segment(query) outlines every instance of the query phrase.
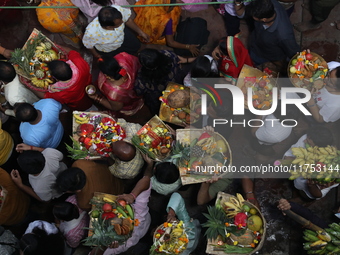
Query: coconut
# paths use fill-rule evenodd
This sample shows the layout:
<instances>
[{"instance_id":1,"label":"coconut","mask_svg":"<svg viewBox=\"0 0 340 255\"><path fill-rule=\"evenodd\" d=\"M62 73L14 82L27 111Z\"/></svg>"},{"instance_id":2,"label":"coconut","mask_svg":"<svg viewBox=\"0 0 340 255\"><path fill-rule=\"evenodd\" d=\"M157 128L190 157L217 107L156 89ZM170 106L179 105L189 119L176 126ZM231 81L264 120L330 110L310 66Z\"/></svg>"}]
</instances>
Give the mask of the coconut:
<instances>
[{"instance_id":1,"label":"coconut","mask_svg":"<svg viewBox=\"0 0 340 255\"><path fill-rule=\"evenodd\" d=\"M255 231L259 231L262 227L263 226L263 222L260 216L256 215L253 215L249 217L247 221L247 227L251 230Z\"/></svg>"},{"instance_id":2,"label":"coconut","mask_svg":"<svg viewBox=\"0 0 340 255\"><path fill-rule=\"evenodd\" d=\"M168 103L169 106L173 108L182 108L188 106L190 103L190 95L188 91L184 90L176 90L168 95L167 99Z\"/></svg>"}]
</instances>

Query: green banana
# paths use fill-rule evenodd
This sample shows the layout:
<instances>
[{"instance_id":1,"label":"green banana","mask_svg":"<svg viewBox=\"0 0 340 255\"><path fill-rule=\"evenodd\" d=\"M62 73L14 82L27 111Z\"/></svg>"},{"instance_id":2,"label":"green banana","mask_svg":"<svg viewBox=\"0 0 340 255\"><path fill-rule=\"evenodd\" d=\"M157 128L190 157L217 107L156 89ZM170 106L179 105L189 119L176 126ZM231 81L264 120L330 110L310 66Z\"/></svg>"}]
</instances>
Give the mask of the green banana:
<instances>
[{"instance_id":1,"label":"green banana","mask_svg":"<svg viewBox=\"0 0 340 255\"><path fill-rule=\"evenodd\" d=\"M305 229L304 232L305 233L307 233L315 236L318 234L316 232L309 229Z\"/></svg>"},{"instance_id":2,"label":"green banana","mask_svg":"<svg viewBox=\"0 0 340 255\"><path fill-rule=\"evenodd\" d=\"M322 241L315 235L310 234L308 233L304 233L304 236L308 238L309 239L311 240L309 241L317 242L318 241Z\"/></svg>"},{"instance_id":3,"label":"green banana","mask_svg":"<svg viewBox=\"0 0 340 255\"><path fill-rule=\"evenodd\" d=\"M128 216L125 212L121 206L117 206L117 208L116 208L119 213L121 213L124 218L127 218Z\"/></svg>"},{"instance_id":4,"label":"green banana","mask_svg":"<svg viewBox=\"0 0 340 255\"><path fill-rule=\"evenodd\" d=\"M134 219L134 211L132 207L128 204L127 203L126 207L125 207L129 215L132 220Z\"/></svg>"}]
</instances>

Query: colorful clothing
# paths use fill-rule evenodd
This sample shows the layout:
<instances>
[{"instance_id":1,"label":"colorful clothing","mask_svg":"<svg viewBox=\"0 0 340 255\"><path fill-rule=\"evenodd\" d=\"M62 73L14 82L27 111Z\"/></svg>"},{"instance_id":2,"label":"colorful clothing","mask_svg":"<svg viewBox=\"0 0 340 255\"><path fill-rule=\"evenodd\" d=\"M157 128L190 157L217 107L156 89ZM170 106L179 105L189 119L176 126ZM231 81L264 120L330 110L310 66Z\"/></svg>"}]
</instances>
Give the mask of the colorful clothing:
<instances>
[{"instance_id":1,"label":"colorful clothing","mask_svg":"<svg viewBox=\"0 0 340 255\"><path fill-rule=\"evenodd\" d=\"M2 122L0 118L0 166L6 163L7 161L10 157L12 153L14 146L14 142L10 134L2 129Z\"/></svg>"},{"instance_id":2,"label":"colorful clothing","mask_svg":"<svg viewBox=\"0 0 340 255\"><path fill-rule=\"evenodd\" d=\"M112 7L116 8L122 15L123 24L113 30L107 30L101 27L97 16L87 27L83 39L83 43L86 48L90 49L95 48L99 51L108 53L113 51L119 48L122 44L124 40L124 34L125 22L130 18L131 14L131 10L127 8L123 8L117 5L112 5Z\"/></svg>"},{"instance_id":3,"label":"colorful clothing","mask_svg":"<svg viewBox=\"0 0 340 255\"><path fill-rule=\"evenodd\" d=\"M201 4L197 5L185 5L181 6L182 9L190 12L195 12L207 9L208 7L209 6L205 4L203 5L204 4ZM199 3L208 2L210 1L202 0L183 0L183 2L188 4L193 3Z\"/></svg>"},{"instance_id":4,"label":"colorful clothing","mask_svg":"<svg viewBox=\"0 0 340 255\"><path fill-rule=\"evenodd\" d=\"M159 99L166 87L169 82L176 82L176 78L180 72L180 65L178 64L179 60L177 55L174 52L166 50L159 51L168 57L172 59L171 66L169 69L169 73L167 77L165 77L161 83L154 83L148 79L147 81L144 77L141 70L139 70L135 86L135 90L137 94L144 97L145 103L148 107L152 114L159 114L159 111L161 103Z\"/></svg>"},{"instance_id":5,"label":"colorful clothing","mask_svg":"<svg viewBox=\"0 0 340 255\"><path fill-rule=\"evenodd\" d=\"M78 7L81 12L85 15L88 21L88 23L91 23L97 16L101 8L103 8L103 6L98 5L90 0L71 0L74 5ZM111 4L120 6L129 5L129 3L125 0L111 0Z\"/></svg>"},{"instance_id":6,"label":"colorful clothing","mask_svg":"<svg viewBox=\"0 0 340 255\"><path fill-rule=\"evenodd\" d=\"M251 60L247 50L239 39L228 35L227 40L227 45L228 56L223 56L222 60L219 66L219 69L222 75L223 75L230 78L238 78L239 75L244 64L246 64L250 66L253 66L253 64L252 60Z\"/></svg>"},{"instance_id":7,"label":"colorful clothing","mask_svg":"<svg viewBox=\"0 0 340 255\"><path fill-rule=\"evenodd\" d=\"M170 0L141 0L136 3L134 10L136 14L134 21L138 26L143 31L151 37L149 43L156 44L166 44L165 38L163 34L165 27L171 18L173 23L172 29L174 35L180 18L181 10L180 6L176 6L168 13L169 6L151 6L146 8L144 7L136 7L139 5L169 4L170 4Z\"/></svg>"},{"instance_id":8,"label":"colorful clothing","mask_svg":"<svg viewBox=\"0 0 340 255\"><path fill-rule=\"evenodd\" d=\"M79 217L70 221L62 221L60 224L59 228L65 238L66 242L71 248L75 248L78 247L82 239L86 237L87 231L87 229L86 229L89 225L89 216L86 211L84 211L78 207L77 202L76 196L72 195L66 199L66 202L69 202L77 206L79 213Z\"/></svg>"},{"instance_id":9,"label":"colorful clothing","mask_svg":"<svg viewBox=\"0 0 340 255\"><path fill-rule=\"evenodd\" d=\"M38 19L40 23L44 28L53 33L61 33L70 39L74 43L79 43L79 36L82 35L82 30L81 26L77 20L78 19L79 9L77 8L55 8L51 9L45 8L37 8L36 11ZM39 6L51 6L55 7L68 6L74 6L70 0L43 0Z\"/></svg>"},{"instance_id":10,"label":"colorful clothing","mask_svg":"<svg viewBox=\"0 0 340 255\"><path fill-rule=\"evenodd\" d=\"M12 225L20 223L25 217L27 213L30 203L30 199L28 195L24 192L12 181L11 177L4 169L0 168L0 190L1 196L5 197L0 206L0 225Z\"/></svg>"},{"instance_id":11,"label":"colorful clothing","mask_svg":"<svg viewBox=\"0 0 340 255\"><path fill-rule=\"evenodd\" d=\"M83 59L79 53L75 51L70 51L68 55L68 61L65 63L69 64L72 70L72 77L69 81L65 82L59 81L49 87L49 92L45 92L45 98L52 98L61 103L66 105L72 109L70 110L86 110L91 107L92 103L91 99L87 95L85 91L86 86L90 84L92 80L92 77L90 73L90 67L87 62Z\"/></svg>"},{"instance_id":12,"label":"colorful clothing","mask_svg":"<svg viewBox=\"0 0 340 255\"><path fill-rule=\"evenodd\" d=\"M119 65L127 71L127 80L122 84L118 86L113 84L113 83L106 75L101 72L99 73L98 82L98 86L100 90L107 98L109 100L123 103L123 107L119 112L125 115L133 115L137 112L143 107L144 103L143 99L141 97L137 96L134 90L134 87L137 73L140 67L140 64L137 57L128 54L124 52L118 54L114 57L117 61Z\"/></svg>"},{"instance_id":13,"label":"colorful clothing","mask_svg":"<svg viewBox=\"0 0 340 255\"><path fill-rule=\"evenodd\" d=\"M132 160L128 161L122 161L114 156L115 155L110 154L110 157L114 159L114 161L115 161L113 165L109 166L109 169L112 174L118 178L123 179L131 179L138 175L142 168L144 164L144 160L142 156L140 151L136 148L136 154L134 158ZM123 140L126 142L132 143L131 142L132 137L143 127L139 124L126 122L124 119L118 119L118 122L125 131L126 133L126 138Z\"/></svg>"}]
</instances>

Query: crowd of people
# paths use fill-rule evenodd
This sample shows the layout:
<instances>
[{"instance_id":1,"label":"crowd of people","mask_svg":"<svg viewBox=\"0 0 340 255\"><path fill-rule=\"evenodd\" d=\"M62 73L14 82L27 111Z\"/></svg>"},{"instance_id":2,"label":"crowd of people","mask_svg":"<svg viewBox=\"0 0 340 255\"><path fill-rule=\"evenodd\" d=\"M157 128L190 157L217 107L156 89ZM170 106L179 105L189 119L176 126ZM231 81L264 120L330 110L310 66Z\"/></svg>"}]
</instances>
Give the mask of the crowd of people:
<instances>
[{"instance_id":1,"label":"crowd of people","mask_svg":"<svg viewBox=\"0 0 340 255\"><path fill-rule=\"evenodd\" d=\"M0 47L1 60L0 65L0 225L15 231L16 237L0 228L0 238L13 239L10 245L0 241L0 254L47 254L64 255L73 254L86 236L89 222L90 201L96 191L119 196L134 207L136 217L140 222L124 245L119 245L114 239L109 247L93 247L89 254L120 254L133 249L144 239L153 240L146 234L164 221L181 220L190 226L188 249L183 254L191 254L198 244L203 217L192 221L186 209L185 201L180 194L188 189L188 185L182 185L178 166L168 161L155 162L145 155L132 144L131 139L144 124L160 111L161 103L160 99L169 82L182 84L196 91L197 78L214 78L221 83L235 84L244 65L260 69L264 63L271 63L280 77L287 77L286 71L289 60L301 49L296 40L289 17L295 1L257 0L222 4L216 12L223 15L228 36L217 41L210 55L203 55L200 50L207 42L209 36L206 21L200 18L181 21L180 16L182 10L195 11L207 8L206 5L181 6L137 7L141 5L183 3L178 1L139 0L134 8L121 7L129 4L124 0L42 0L39 6L75 6L79 8L37 8L37 18L41 25L51 33L60 33L66 45L57 45L66 54L63 58L46 63L55 82L44 92L25 85L11 62L12 49ZM288 105L286 114L282 116L281 107L268 116L254 116L248 111L244 118L262 120L266 125L243 129L250 143L244 146L245 156L253 156L257 164L272 164L276 158L294 159L291 148L295 147L339 145L339 136L337 126L340 114L340 63L332 61L328 63L329 70L323 89L311 91L312 96L305 106L312 115L305 117L296 106ZM71 146L69 129L73 110L89 112L94 111L108 114L117 120L126 133L124 140L112 143L112 151L109 158L94 160L81 159L74 161L68 159L65 142ZM193 185L198 188L192 201L201 206L213 204L218 192L224 191L234 182L240 187L245 198L260 208L261 200L255 196L255 176L245 176L240 180L213 177L209 181ZM207 114L186 128L203 128L205 132L218 132L227 140L234 135L235 127L219 125L212 129L214 119L233 119L233 97L228 89L215 89L222 103L216 103L213 98L208 99ZM310 180L301 177L294 181L295 189L301 191L301 201L310 201L323 198L337 183L319 185ZM164 208L156 212L149 212L148 202L151 195L156 193L164 198ZM250 32L248 45L244 45L240 38L240 19L245 19ZM80 49L93 55L93 66L89 65L80 53ZM278 206L280 210L287 210L296 205L283 199ZM298 120L296 127L280 125L282 119ZM147 46L151 44L167 45L172 50L159 50ZM176 129L185 128L168 123L176 136ZM95 93L86 93L88 85L93 85ZM149 254L147 248L140 250L138 254ZM40 208L43 213L36 213L32 208ZM291 97L299 98L298 94Z\"/></svg>"}]
</instances>

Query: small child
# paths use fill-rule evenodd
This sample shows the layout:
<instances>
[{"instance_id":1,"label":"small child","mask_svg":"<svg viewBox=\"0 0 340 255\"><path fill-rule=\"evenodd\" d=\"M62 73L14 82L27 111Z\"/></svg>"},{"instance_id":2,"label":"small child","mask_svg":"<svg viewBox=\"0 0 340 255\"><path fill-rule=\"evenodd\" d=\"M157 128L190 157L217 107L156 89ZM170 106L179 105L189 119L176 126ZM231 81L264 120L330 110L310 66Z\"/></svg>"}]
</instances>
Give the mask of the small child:
<instances>
[{"instance_id":1,"label":"small child","mask_svg":"<svg viewBox=\"0 0 340 255\"><path fill-rule=\"evenodd\" d=\"M55 205L53 209L53 213L55 217L60 223L59 228L61 232L64 236L67 243L69 247L74 248L78 247L82 239L86 237L87 232L84 228L88 227L89 219L88 214L77 206L76 197L77 196L73 195L68 197L65 202L61 202Z\"/></svg>"},{"instance_id":2,"label":"small child","mask_svg":"<svg viewBox=\"0 0 340 255\"><path fill-rule=\"evenodd\" d=\"M312 147L316 146L321 147L326 147L333 143L333 136L330 130L324 127L320 126L316 126L309 129L306 134L299 139L296 144L292 145L290 149L284 154L283 159L291 159L295 157L293 153L291 148L296 147L306 148L307 144ZM311 179L306 179L302 177L298 177L298 178L294 180L294 184L295 188L299 190L304 191L305 195L310 199L320 199L324 197L331 189L338 186L338 183L334 184L335 183L327 183L323 185L316 183Z\"/></svg>"}]
</instances>

